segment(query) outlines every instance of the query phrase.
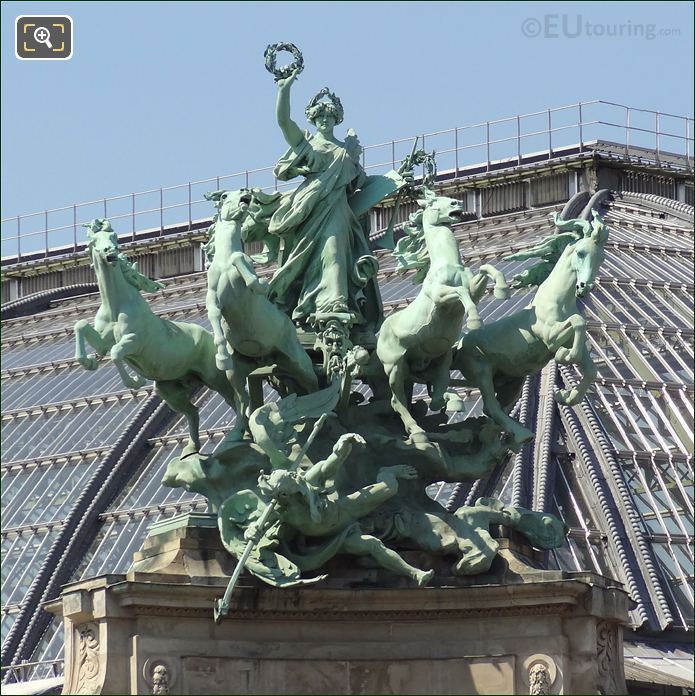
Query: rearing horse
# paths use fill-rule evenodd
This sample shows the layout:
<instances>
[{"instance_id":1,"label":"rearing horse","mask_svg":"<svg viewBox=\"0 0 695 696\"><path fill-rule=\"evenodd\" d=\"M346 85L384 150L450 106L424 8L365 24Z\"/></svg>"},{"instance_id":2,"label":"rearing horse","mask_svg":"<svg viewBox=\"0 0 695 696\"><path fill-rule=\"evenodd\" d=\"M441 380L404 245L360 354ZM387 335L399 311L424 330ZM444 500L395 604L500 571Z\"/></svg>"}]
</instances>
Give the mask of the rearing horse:
<instances>
[{"instance_id":1,"label":"rearing horse","mask_svg":"<svg viewBox=\"0 0 695 696\"><path fill-rule=\"evenodd\" d=\"M79 320L74 327L76 342L75 358L85 369L94 370L99 366L96 357L87 355L86 344L90 344L101 356L109 354L125 386L134 389L140 388L149 380L154 380L157 393L174 410L186 416L189 430L189 441L181 456L198 451L200 447L198 409L190 400L191 391L203 384L222 395L225 400L237 413L237 426L225 437L225 442L239 441L242 437L248 420L238 393L243 393L243 385L234 369L223 371L217 368L215 361L215 345L211 334L198 324L168 321L154 314L139 291L151 292L164 287L141 274L118 249L118 239L108 219L95 219L88 226L88 249L97 278L101 302L92 327L87 320ZM126 368L126 364L137 374L133 377Z\"/></svg>"},{"instance_id":2,"label":"rearing horse","mask_svg":"<svg viewBox=\"0 0 695 696\"><path fill-rule=\"evenodd\" d=\"M207 276L208 285L206 305L214 336L217 364L222 370L232 363L243 381L257 366L275 363L283 379L305 394L318 390L318 380L310 358L299 342L296 329L290 318L267 298L268 287L256 275L251 258L244 253L242 242L242 225L249 212L249 206L252 201L252 192L246 189L236 191L218 191L206 194L207 199L213 201L218 210L211 228L211 239L207 246L210 263Z\"/></svg>"},{"instance_id":3,"label":"rearing horse","mask_svg":"<svg viewBox=\"0 0 695 696\"><path fill-rule=\"evenodd\" d=\"M579 236L571 234L554 235L555 243L566 246L553 267L546 265L547 278L541 283L531 303L521 311L469 332L460 340L452 366L461 371L466 385L480 389L485 413L512 436L511 448L518 451L525 442L533 439L533 433L507 415L506 410L512 406L525 377L540 370L552 359L564 364L577 364L582 375L579 384L570 390L559 390L555 395L556 402L572 406L581 401L597 372L586 345L586 322L577 307L577 298L583 298L592 288L599 268L604 259L604 248L608 238L608 230L598 212L592 210L592 221L577 219L562 221L555 217L555 226L563 232L579 232ZM537 250L545 249L543 243Z\"/></svg>"},{"instance_id":4,"label":"rearing horse","mask_svg":"<svg viewBox=\"0 0 695 696\"><path fill-rule=\"evenodd\" d=\"M444 408L449 384L452 348L460 335L465 313L467 325L471 328L481 327L481 321L475 306L483 296L489 277L495 280L495 297L502 298L508 297L508 288L502 273L490 265L482 265L476 275L463 265L457 241L451 229L452 224L461 221L464 211L462 202L438 195L424 188L424 198L417 203L423 209L412 216L404 238L399 243L394 253L398 260L399 270L418 269L415 280L423 280L422 290L406 308L391 315L384 321L378 337L377 353L388 377L392 396L391 404L413 440L426 440L425 432L417 423L408 409L409 402L408 387L413 381L426 382L430 387L431 399L430 408L434 411Z\"/></svg>"}]
</instances>

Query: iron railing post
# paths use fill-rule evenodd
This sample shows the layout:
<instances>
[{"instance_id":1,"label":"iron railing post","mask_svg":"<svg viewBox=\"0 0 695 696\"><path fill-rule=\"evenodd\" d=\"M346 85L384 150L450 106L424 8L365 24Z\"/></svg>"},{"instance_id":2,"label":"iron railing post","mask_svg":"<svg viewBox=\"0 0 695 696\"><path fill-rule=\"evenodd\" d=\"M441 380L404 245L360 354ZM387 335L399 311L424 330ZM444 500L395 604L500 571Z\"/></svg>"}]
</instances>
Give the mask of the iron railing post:
<instances>
[{"instance_id":1,"label":"iron railing post","mask_svg":"<svg viewBox=\"0 0 695 696\"><path fill-rule=\"evenodd\" d=\"M48 242L48 210L44 210L44 233L45 249L44 258L48 258L48 251L49 247Z\"/></svg>"},{"instance_id":2,"label":"iron railing post","mask_svg":"<svg viewBox=\"0 0 695 696\"><path fill-rule=\"evenodd\" d=\"M455 169L456 171L455 178L459 177L458 176L459 166L459 155L458 150L459 146L458 137L458 126L455 129Z\"/></svg>"},{"instance_id":3,"label":"iron railing post","mask_svg":"<svg viewBox=\"0 0 695 696\"><path fill-rule=\"evenodd\" d=\"M136 233L136 223L135 219L136 215L135 210L135 195L134 191L131 195L131 207L132 229L132 241L135 241Z\"/></svg>"},{"instance_id":4,"label":"iron railing post","mask_svg":"<svg viewBox=\"0 0 695 696\"><path fill-rule=\"evenodd\" d=\"M516 125L517 147L517 162L519 166L522 160L521 151L521 144L520 121L520 117L518 114L516 117Z\"/></svg>"},{"instance_id":5,"label":"iron railing post","mask_svg":"<svg viewBox=\"0 0 695 696\"><path fill-rule=\"evenodd\" d=\"M655 111L655 123L656 157L657 164L660 160L660 132L659 134L660 126L660 113Z\"/></svg>"},{"instance_id":6,"label":"iron railing post","mask_svg":"<svg viewBox=\"0 0 695 696\"><path fill-rule=\"evenodd\" d=\"M164 229L163 218L163 209L164 211L163 202L163 189L161 188L159 189L160 199L160 236L164 235L163 234Z\"/></svg>"},{"instance_id":7,"label":"iron railing post","mask_svg":"<svg viewBox=\"0 0 695 696\"><path fill-rule=\"evenodd\" d=\"M630 132L631 128L631 111L630 107L626 107L626 115L625 152L626 158L629 158Z\"/></svg>"},{"instance_id":8,"label":"iron railing post","mask_svg":"<svg viewBox=\"0 0 695 696\"><path fill-rule=\"evenodd\" d=\"M583 146L583 123L582 104L583 103L579 102L578 107L579 118L578 122L579 130L579 142L580 152L583 152L584 147Z\"/></svg>"},{"instance_id":9,"label":"iron railing post","mask_svg":"<svg viewBox=\"0 0 695 696\"><path fill-rule=\"evenodd\" d=\"M549 153L548 155L548 159L552 159L552 123L551 110L549 109L547 110L548 124L548 149Z\"/></svg>"},{"instance_id":10,"label":"iron railing post","mask_svg":"<svg viewBox=\"0 0 695 696\"><path fill-rule=\"evenodd\" d=\"M19 263L21 260L21 216L17 216L17 259Z\"/></svg>"},{"instance_id":11,"label":"iron railing post","mask_svg":"<svg viewBox=\"0 0 695 696\"><path fill-rule=\"evenodd\" d=\"M192 227L192 193L191 182L188 182L188 207L189 227L189 231Z\"/></svg>"},{"instance_id":12,"label":"iron railing post","mask_svg":"<svg viewBox=\"0 0 695 696\"><path fill-rule=\"evenodd\" d=\"M490 172L490 124L488 120L486 123L486 171Z\"/></svg>"},{"instance_id":13,"label":"iron railing post","mask_svg":"<svg viewBox=\"0 0 695 696\"><path fill-rule=\"evenodd\" d=\"M73 207L73 250L75 254L77 251L77 221L76 204L73 204L72 209Z\"/></svg>"}]
</instances>

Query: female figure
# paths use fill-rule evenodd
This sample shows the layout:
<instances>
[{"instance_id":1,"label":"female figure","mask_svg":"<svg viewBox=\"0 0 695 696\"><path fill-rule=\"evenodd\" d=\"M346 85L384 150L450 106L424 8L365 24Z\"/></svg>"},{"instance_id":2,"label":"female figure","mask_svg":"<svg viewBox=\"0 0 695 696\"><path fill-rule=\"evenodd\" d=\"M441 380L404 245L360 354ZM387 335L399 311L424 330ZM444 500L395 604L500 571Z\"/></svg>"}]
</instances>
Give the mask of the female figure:
<instances>
[{"instance_id":1,"label":"female figure","mask_svg":"<svg viewBox=\"0 0 695 696\"><path fill-rule=\"evenodd\" d=\"M281 264L270 283L270 297L301 326L315 313L350 313L354 315L353 324L376 331L382 315L380 296L374 279L378 266L376 258L371 254L364 231L349 203L350 196L367 182L368 178L359 163L360 149L356 136L349 134L344 143L334 136L334 127L343 121L343 110L340 100L325 87L315 96L305 110L307 118L316 128L316 134L303 133L290 116L290 89L297 76L296 69L289 77L279 80L276 111L278 123L289 147L273 171L280 181L303 176L305 181L295 190L277 197L264 197L258 202L263 210L255 217L254 226L270 213L267 231L281 239L282 253Z\"/></svg>"}]
</instances>

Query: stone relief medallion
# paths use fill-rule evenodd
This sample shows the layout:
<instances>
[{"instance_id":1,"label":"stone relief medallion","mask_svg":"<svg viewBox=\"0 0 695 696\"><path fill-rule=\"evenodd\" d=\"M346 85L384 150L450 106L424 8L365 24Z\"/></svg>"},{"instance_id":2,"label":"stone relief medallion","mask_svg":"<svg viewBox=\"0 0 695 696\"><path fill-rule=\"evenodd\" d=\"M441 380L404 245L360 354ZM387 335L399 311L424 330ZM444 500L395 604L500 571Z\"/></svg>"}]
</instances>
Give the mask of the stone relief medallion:
<instances>
[{"instance_id":1,"label":"stone relief medallion","mask_svg":"<svg viewBox=\"0 0 695 696\"><path fill-rule=\"evenodd\" d=\"M154 656L146 659L143 664L142 671L143 678L153 694L167 694L171 693L170 689L176 682L178 674L175 663L169 659Z\"/></svg>"},{"instance_id":2,"label":"stone relief medallion","mask_svg":"<svg viewBox=\"0 0 695 696\"><path fill-rule=\"evenodd\" d=\"M529 689L528 693L535 696L547 695L551 693L551 688L557 677L557 667L555 662L550 656L542 654L535 654L526 658L523 663L523 674L528 684Z\"/></svg>"}]
</instances>

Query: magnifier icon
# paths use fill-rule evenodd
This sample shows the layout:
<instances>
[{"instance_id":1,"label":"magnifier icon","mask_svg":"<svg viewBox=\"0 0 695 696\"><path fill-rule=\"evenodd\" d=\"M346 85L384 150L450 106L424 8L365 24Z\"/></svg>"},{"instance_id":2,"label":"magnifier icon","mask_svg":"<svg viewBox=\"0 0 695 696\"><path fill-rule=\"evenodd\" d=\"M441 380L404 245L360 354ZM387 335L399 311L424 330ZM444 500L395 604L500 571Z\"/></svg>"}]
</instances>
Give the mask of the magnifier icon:
<instances>
[{"instance_id":1,"label":"magnifier icon","mask_svg":"<svg viewBox=\"0 0 695 696\"><path fill-rule=\"evenodd\" d=\"M40 26L35 29L33 35L36 42L45 44L49 49L52 49L52 45L50 39L50 31L44 27Z\"/></svg>"}]
</instances>

